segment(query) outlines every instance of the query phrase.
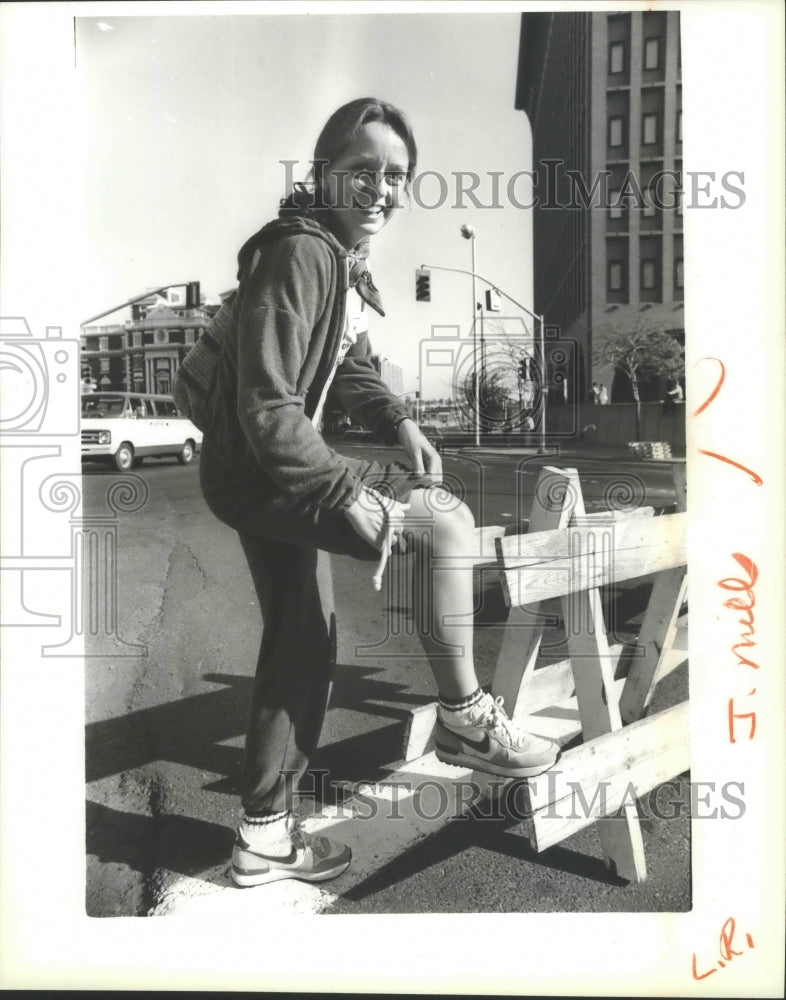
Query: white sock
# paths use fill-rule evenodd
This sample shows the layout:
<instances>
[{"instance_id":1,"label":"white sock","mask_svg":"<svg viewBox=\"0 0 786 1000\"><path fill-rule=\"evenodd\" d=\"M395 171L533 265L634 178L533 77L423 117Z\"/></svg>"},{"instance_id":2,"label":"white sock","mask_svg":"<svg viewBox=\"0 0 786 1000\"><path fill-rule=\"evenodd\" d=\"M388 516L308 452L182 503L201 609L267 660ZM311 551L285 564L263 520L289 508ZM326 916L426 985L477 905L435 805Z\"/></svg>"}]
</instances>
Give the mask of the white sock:
<instances>
[{"instance_id":1,"label":"white sock","mask_svg":"<svg viewBox=\"0 0 786 1000\"><path fill-rule=\"evenodd\" d=\"M290 853L292 846L290 835L289 819L291 814L287 811L264 817L249 817L244 815L239 825L239 833L252 850L259 850L273 856L285 856Z\"/></svg>"},{"instance_id":2,"label":"white sock","mask_svg":"<svg viewBox=\"0 0 786 1000\"><path fill-rule=\"evenodd\" d=\"M473 716L474 711L484 698L484 692L479 686L475 692L463 699L455 701L448 701L441 696L439 698L439 708L442 719L449 724L465 723Z\"/></svg>"}]
</instances>

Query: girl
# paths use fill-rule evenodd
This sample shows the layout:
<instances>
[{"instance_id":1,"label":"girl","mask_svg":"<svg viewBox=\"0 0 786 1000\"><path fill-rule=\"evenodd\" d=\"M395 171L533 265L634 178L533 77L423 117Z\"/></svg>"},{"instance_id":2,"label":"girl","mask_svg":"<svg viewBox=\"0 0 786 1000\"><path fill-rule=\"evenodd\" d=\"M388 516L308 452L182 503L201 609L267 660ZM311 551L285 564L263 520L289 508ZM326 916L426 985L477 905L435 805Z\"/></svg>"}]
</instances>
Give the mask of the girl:
<instances>
[{"instance_id":1,"label":"girl","mask_svg":"<svg viewBox=\"0 0 786 1000\"><path fill-rule=\"evenodd\" d=\"M350 862L349 848L301 830L289 806L318 741L327 703L335 639L329 566L319 552L346 554L371 562L417 523L422 528L413 534L416 627L434 674L439 695L437 754L441 760L511 777L538 774L555 763L557 746L519 731L493 699L479 688L466 628L473 615L472 572L449 565L464 552L475 522L467 506L441 489L441 458L371 366L365 305L384 315L379 296L365 265L369 240L390 221L416 169L416 144L403 113L383 102L367 97L340 107L329 119L315 145L313 191L301 187L284 202L278 218L249 239L239 253L239 285L219 366L200 466L203 495L215 515L238 532L258 595L264 625L246 741L242 782L242 816L233 850L232 877L238 885L255 885L289 877L319 881L339 875ZM384 466L338 455L320 437L319 422L328 388L339 404L385 443L400 445L410 466Z\"/></svg>"}]
</instances>

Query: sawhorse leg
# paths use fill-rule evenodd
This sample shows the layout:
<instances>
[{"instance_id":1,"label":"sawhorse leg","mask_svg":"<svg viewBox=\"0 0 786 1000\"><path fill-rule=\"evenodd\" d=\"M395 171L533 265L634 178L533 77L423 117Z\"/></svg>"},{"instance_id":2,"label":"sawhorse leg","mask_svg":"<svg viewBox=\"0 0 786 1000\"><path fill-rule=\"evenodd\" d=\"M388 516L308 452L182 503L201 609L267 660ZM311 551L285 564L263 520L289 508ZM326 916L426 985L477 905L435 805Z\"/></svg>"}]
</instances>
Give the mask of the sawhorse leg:
<instances>
[{"instance_id":1,"label":"sawhorse leg","mask_svg":"<svg viewBox=\"0 0 786 1000\"><path fill-rule=\"evenodd\" d=\"M622 728L622 721L614 690L614 662L609 647L598 587L586 590L580 588L580 581L576 581L576 590L562 598L564 621L584 742ZM623 806L615 815L598 818L597 826L606 865L618 876L633 881L642 881L647 877L643 840L636 804L631 803ZM573 519L578 519L586 514L578 476L575 470L567 470L575 496Z\"/></svg>"}]
</instances>

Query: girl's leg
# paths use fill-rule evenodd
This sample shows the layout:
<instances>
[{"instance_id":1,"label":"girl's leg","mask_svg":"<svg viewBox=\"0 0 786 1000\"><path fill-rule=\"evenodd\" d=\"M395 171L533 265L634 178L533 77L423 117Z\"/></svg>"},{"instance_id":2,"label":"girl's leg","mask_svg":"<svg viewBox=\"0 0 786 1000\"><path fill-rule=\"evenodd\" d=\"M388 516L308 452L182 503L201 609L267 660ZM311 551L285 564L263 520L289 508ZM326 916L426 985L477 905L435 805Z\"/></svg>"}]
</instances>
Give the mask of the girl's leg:
<instances>
[{"instance_id":1,"label":"girl's leg","mask_svg":"<svg viewBox=\"0 0 786 1000\"><path fill-rule=\"evenodd\" d=\"M329 560L314 549L241 534L240 538L254 582L263 619L263 631L249 715L242 779L242 803L245 813L260 816L292 809L292 797L317 745L327 705L335 657L335 621Z\"/></svg>"},{"instance_id":2,"label":"girl's leg","mask_svg":"<svg viewBox=\"0 0 786 1000\"><path fill-rule=\"evenodd\" d=\"M420 640L432 668L440 695L447 699L459 700L477 691L478 683L474 668L473 649L473 627L474 609L472 568L460 565L459 559L473 550L474 517L467 506L442 488L415 489L409 498L410 507L406 515L405 528L408 544L413 544L415 555L413 574L413 613Z\"/></svg>"},{"instance_id":3,"label":"girl's leg","mask_svg":"<svg viewBox=\"0 0 786 1000\"><path fill-rule=\"evenodd\" d=\"M436 680L440 702L436 730L436 756L444 762L509 777L533 776L551 767L558 757L559 749L553 742L521 731L506 715L501 702L480 690L474 667L473 650L474 615L473 571L466 558L473 550L473 515L463 503L438 487L412 491L404 526L407 540L413 542L415 553L413 598L416 627Z\"/></svg>"}]
</instances>

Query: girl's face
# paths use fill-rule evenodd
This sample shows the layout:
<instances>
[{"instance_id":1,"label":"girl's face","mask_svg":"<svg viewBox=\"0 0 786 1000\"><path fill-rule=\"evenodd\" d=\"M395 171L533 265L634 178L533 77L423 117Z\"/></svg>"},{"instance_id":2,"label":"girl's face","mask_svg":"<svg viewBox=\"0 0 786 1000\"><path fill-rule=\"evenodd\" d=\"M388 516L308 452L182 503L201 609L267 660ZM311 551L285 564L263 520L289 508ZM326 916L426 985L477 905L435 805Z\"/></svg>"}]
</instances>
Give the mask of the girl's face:
<instances>
[{"instance_id":1,"label":"girl's face","mask_svg":"<svg viewBox=\"0 0 786 1000\"><path fill-rule=\"evenodd\" d=\"M339 237L346 249L352 249L359 241L380 231L387 222L395 208L399 207L406 184L409 165L409 158L405 143L390 126L376 121L363 126L355 137L325 170L323 192L333 218Z\"/></svg>"}]
</instances>

